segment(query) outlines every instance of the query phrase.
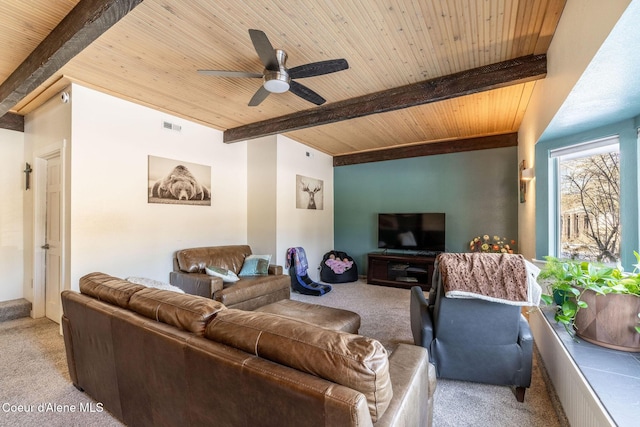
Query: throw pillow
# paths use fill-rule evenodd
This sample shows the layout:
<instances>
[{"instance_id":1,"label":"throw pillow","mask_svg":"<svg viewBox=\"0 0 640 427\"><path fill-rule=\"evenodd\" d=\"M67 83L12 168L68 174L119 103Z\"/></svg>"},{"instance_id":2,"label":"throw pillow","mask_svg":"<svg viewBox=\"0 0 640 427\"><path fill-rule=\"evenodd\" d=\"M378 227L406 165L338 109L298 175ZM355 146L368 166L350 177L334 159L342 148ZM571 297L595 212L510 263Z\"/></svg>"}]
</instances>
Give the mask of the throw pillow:
<instances>
[{"instance_id":1,"label":"throw pillow","mask_svg":"<svg viewBox=\"0 0 640 427\"><path fill-rule=\"evenodd\" d=\"M239 274L240 277L268 275L268 269L271 255L249 255L244 259L243 265Z\"/></svg>"},{"instance_id":2,"label":"throw pillow","mask_svg":"<svg viewBox=\"0 0 640 427\"><path fill-rule=\"evenodd\" d=\"M248 255L245 259L255 259L253 258L263 259L270 263L271 257L271 255L269 254L262 255L254 254L250 254L252 255Z\"/></svg>"},{"instance_id":3,"label":"throw pillow","mask_svg":"<svg viewBox=\"0 0 640 427\"><path fill-rule=\"evenodd\" d=\"M235 282L239 280L239 278L233 271L218 267L214 266L208 266L204 268L208 275L218 277L222 279L226 283L230 283Z\"/></svg>"}]
</instances>

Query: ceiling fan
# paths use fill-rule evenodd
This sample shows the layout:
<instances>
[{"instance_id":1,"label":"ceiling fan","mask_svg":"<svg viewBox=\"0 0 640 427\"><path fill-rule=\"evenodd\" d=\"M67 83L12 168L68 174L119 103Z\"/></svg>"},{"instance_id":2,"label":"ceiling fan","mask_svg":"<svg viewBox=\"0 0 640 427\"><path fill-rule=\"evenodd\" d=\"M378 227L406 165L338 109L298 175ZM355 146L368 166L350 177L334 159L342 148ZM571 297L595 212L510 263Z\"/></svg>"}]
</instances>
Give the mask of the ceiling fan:
<instances>
[{"instance_id":1,"label":"ceiling fan","mask_svg":"<svg viewBox=\"0 0 640 427\"><path fill-rule=\"evenodd\" d=\"M286 68L287 53L283 50L273 48L265 33L261 30L249 29L249 34L256 51L265 68L262 73L235 71L213 70L198 70L200 74L228 77L263 78L263 84L252 97L248 105L257 106L271 93L282 93L289 91L302 98L317 105L321 105L326 102L324 98L309 88L295 81L297 79L322 75L348 69L349 65L345 59L338 59L316 62L294 67L290 69Z\"/></svg>"}]
</instances>

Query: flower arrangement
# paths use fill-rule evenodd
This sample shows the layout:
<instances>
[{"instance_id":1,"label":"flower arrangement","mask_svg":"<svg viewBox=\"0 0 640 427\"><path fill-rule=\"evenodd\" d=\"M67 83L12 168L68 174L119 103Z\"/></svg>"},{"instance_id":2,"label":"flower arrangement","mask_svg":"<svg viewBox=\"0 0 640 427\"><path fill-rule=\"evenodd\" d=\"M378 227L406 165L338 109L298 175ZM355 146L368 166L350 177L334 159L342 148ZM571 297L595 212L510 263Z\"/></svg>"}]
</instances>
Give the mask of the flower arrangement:
<instances>
[{"instance_id":1,"label":"flower arrangement","mask_svg":"<svg viewBox=\"0 0 640 427\"><path fill-rule=\"evenodd\" d=\"M508 253L513 254L515 250L516 240L509 240L505 237L501 238L495 234L492 239L487 233L486 235L474 237L469 244L469 248L471 252L500 253Z\"/></svg>"}]
</instances>

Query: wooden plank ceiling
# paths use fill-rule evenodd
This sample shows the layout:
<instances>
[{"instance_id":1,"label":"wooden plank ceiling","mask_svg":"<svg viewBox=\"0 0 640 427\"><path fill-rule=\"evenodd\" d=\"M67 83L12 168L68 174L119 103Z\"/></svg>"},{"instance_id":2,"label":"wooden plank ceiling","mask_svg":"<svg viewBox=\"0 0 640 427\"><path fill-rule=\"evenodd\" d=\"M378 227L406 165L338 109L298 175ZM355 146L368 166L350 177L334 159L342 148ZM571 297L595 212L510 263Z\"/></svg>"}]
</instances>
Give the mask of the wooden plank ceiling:
<instances>
[{"instance_id":1,"label":"wooden plank ceiling","mask_svg":"<svg viewBox=\"0 0 640 427\"><path fill-rule=\"evenodd\" d=\"M346 102L380 92L385 95L395 89L518 58L546 53L566 0L365 0L335 1L299 0L189 0L144 0L69 61L60 65L39 87L22 97L9 111L24 116L71 81L230 133L253 124L299 114L307 110L314 116ZM533 78L489 87L418 105L284 132L288 137L337 157L436 142L466 140L517 132L537 79L545 77L543 72ZM287 67L342 57L350 64L349 70L299 80L328 100L319 108L289 92L269 95L257 108L246 105L261 84L261 79L207 76L196 73L198 69L211 69L262 72L263 67L253 47L247 30L253 28L264 31L274 47L288 52ZM5 82L80 1L76 0L4 0L0 8L0 82Z\"/></svg>"}]
</instances>

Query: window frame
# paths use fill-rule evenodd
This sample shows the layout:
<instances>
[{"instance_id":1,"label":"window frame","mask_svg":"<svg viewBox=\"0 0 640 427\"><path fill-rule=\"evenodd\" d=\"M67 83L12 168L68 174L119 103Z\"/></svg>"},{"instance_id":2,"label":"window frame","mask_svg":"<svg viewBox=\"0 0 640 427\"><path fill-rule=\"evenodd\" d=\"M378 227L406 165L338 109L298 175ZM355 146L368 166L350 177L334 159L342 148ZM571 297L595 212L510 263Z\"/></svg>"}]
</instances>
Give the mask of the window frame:
<instances>
[{"instance_id":1,"label":"window frame","mask_svg":"<svg viewBox=\"0 0 640 427\"><path fill-rule=\"evenodd\" d=\"M638 171L640 164L640 145L638 135L640 124L640 116L634 118L614 123L594 129L553 139L544 139L544 135L535 145L536 184L535 217L535 258L543 260L545 256L557 253L558 244L553 237L557 234L559 222L553 208L560 202L554 198L559 197L552 186L557 180L558 171L554 166L555 159L550 156L551 151L589 141L615 136L619 138L620 160L620 175L621 195L620 218L623 235L621 247L621 262L625 270L633 270L633 265L637 262L633 253L640 250L639 200L640 176Z\"/></svg>"},{"instance_id":2,"label":"window frame","mask_svg":"<svg viewBox=\"0 0 640 427\"><path fill-rule=\"evenodd\" d=\"M554 171L550 178L550 191L556 192L553 197L554 203L551 204L550 208L555 216L555 222L559 225L554 229L558 232L549 236L550 240L554 240L553 250L550 254L558 258L561 252L563 231L566 230L566 239L579 235L579 214L566 214L566 227L563 227L563 221L561 213L561 161L590 156L602 153L606 153L614 151L620 153L620 140L619 135L614 135L603 138L579 142L579 143L549 150L549 158L552 162ZM621 235L621 241L625 239Z\"/></svg>"}]
</instances>

